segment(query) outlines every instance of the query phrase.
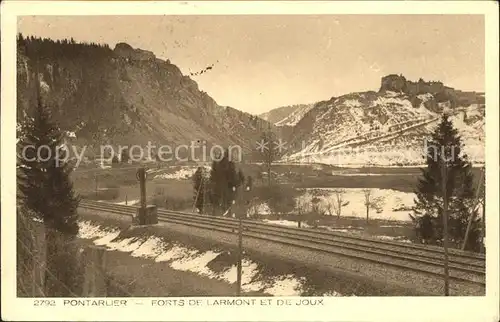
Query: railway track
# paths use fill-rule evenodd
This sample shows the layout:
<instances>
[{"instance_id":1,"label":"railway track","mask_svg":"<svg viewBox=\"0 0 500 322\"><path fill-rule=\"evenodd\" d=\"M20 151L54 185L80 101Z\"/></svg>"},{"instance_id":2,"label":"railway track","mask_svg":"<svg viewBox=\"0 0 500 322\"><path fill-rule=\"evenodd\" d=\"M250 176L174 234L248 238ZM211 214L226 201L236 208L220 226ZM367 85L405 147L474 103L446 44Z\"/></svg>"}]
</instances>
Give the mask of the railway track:
<instances>
[{"instance_id":1,"label":"railway track","mask_svg":"<svg viewBox=\"0 0 500 322\"><path fill-rule=\"evenodd\" d=\"M443 249L439 247L395 242L314 229L286 227L249 220L243 220L244 236L258 239L317 251L385 265L434 276L443 274ZM450 280L485 286L485 260L484 255L452 249L449 255L449 264ZM238 227L238 219L211 216L158 209L158 221L166 222L236 234ZM134 216L137 207L83 200L79 207L97 211L103 211L121 215Z\"/></svg>"}]
</instances>

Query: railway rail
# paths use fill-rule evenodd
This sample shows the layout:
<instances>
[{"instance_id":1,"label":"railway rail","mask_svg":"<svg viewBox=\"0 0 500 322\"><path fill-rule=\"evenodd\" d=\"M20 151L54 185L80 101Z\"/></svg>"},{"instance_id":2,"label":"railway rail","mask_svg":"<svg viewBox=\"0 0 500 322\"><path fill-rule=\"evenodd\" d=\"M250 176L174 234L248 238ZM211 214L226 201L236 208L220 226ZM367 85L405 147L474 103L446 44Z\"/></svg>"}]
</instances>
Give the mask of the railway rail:
<instances>
[{"instance_id":1,"label":"railway rail","mask_svg":"<svg viewBox=\"0 0 500 322\"><path fill-rule=\"evenodd\" d=\"M249 220L243 220L243 236L336 255L367 261L434 276L443 275L443 249L439 247L390 241L351 235L343 233L304 228L298 228L281 226ZM485 258L483 254L472 253L453 249L449 255L449 264L450 280L485 286ZM238 220L233 218L210 216L162 209L158 209L158 221L173 223L234 234L238 234ZM135 216L137 207L94 201L82 200L79 207L97 211L102 211L120 215Z\"/></svg>"}]
</instances>

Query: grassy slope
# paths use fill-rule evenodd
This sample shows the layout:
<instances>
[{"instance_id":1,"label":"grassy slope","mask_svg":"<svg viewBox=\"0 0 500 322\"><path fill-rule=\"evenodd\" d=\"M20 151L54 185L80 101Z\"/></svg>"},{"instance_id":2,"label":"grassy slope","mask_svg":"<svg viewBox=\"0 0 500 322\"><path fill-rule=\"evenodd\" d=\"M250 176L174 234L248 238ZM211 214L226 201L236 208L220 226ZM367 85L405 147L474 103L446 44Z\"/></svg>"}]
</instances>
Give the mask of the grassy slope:
<instances>
[{"instance_id":1,"label":"grassy slope","mask_svg":"<svg viewBox=\"0 0 500 322\"><path fill-rule=\"evenodd\" d=\"M304 292L323 293L333 289L345 295L354 294L359 296L408 295L423 295L420 291L390 283L385 280L375 279L355 274L345 270L334 270L334 271L310 264L306 264L288 258L287 251L281 252L279 256L255 250L247 244L245 248L246 257L250 257L252 261L264 266L267 274L285 275L293 273L299 276L307 276L309 280L308 287ZM85 212L79 215L86 220L90 220L97 224L122 227L122 237L126 238L151 235L161 236L181 244L188 245L202 251L206 251L216 249L235 250L236 244L235 238L218 232L209 232L181 225L170 224L166 226L156 226L136 228L132 230L125 230L129 226L128 219L124 219L122 216L110 215L103 216ZM166 273L169 268L165 263L154 263L151 259L131 259L132 266L140 262L144 267L146 273L142 273L142 267L137 266L131 270L137 273L125 274L128 268L113 270L113 276L118 276L122 284L134 282L134 276L140 275L145 286L139 286L139 292L145 291L150 286L154 288L156 277L150 277L149 272L155 272L162 275L162 264ZM171 273L186 279L186 291L177 288L169 282L165 284L166 289L172 288L189 296L193 290L193 282L197 276L192 274L183 275L184 272ZM130 255L122 253L113 255L117 252L109 252L110 256L120 257L122 268L129 260L121 255ZM230 287L226 289L226 295L233 295L235 290ZM225 258L229 262L235 265L235 258ZM200 283L208 279L201 278ZM213 296L218 294L209 291ZM183 279L179 284L185 284ZM225 290L221 288L217 290Z\"/></svg>"}]
</instances>

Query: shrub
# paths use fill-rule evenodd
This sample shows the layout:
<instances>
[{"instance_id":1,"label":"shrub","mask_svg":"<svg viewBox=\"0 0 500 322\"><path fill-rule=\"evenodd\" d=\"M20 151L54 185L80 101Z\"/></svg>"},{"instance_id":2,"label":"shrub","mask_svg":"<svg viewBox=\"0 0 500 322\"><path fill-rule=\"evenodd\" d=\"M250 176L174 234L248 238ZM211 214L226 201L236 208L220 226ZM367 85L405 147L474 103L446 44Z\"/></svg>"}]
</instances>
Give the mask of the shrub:
<instances>
[{"instance_id":1,"label":"shrub","mask_svg":"<svg viewBox=\"0 0 500 322\"><path fill-rule=\"evenodd\" d=\"M273 185L269 186L262 186L254 188L253 193L254 198L261 201L266 202L270 209L272 213L281 214L286 214L292 212L295 208L295 197L298 193L296 190L289 186L285 185Z\"/></svg>"}]
</instances>

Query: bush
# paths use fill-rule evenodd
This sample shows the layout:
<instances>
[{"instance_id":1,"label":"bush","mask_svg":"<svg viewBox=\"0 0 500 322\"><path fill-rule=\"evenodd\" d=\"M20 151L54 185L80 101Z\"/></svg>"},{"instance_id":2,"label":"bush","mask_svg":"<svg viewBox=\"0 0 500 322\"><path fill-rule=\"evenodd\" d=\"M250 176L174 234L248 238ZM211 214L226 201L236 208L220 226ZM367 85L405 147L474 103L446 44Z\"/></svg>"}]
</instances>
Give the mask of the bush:
<instances>
[{"instance_id":1,"label":"bush","mask_svg":"<svg viewBox=\"0 0 500 322\"><path fill-rule=\"evenodd\" d=\"M298 193L295 189L289 186L285 185L273 185L271 186L261 186L254 189L253 193L253 197L257 199L267 203L272 213L281 214L286 214L292 212L295 208L295 198Z\"/></svg>"}]
</instances>

